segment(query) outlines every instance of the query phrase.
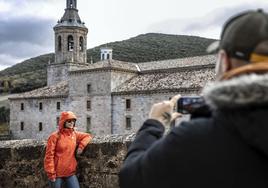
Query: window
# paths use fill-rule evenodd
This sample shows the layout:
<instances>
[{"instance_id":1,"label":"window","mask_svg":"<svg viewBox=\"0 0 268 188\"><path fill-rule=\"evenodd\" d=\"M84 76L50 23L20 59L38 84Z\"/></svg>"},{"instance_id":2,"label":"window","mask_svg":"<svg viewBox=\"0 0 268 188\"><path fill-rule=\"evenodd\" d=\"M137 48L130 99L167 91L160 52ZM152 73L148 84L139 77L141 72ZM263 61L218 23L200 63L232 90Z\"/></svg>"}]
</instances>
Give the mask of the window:
<instances>
[{"instance_id":1,"label":"window","mask_svg":"<svg viewBox=\"0 0 268 188\"><path fill-rule=\"evenodd\" d=\"M90 93L91 91L91 84L88 84L87 87L87 92Z\"/></svg>"},{"instance_id":2,"label":"window","mask_svg":"<svg viewBox=\"0 0 268 188\"><path fill-rule=\"evenodd\" d=\"M105 55L103 53L101 59L102 60L104 60Z\"/></svg>"},{"instance_id":3,"label":"window","mask_svg":"<svg viewBox=\"0 0 268 188\"><path fill-rule=\"evenodd\" d=\"M70 8L73 8L73 2L74 1L70 0Z\"/></svg>"},{"instance_id":4,"label":"window","mask_svg":"<svg viewBox=\"0 0 268 188\"><path fill-rule=\"evenodd\" d=\"M129 110L131 109L131 100L130 99L126 99L126 109Z\"/></svg>"},{"instance_id":5,"label":"window","mask_svg":"<svg viewBox=\"0 0 268 188\"><path fill-rule=\"evenodd\" d=\"M61 51L62 45L61 40L61 36L58 36L58 51Z\"/></svg>"},{"instance_id":6,"label":"window","mask_svg":"<svg viewBox=\"0 0 268 188\"><path fill-rule=\"evenodd\" d=\"M110 54L107 54L107 58L109 61L110 58Z\"/></svg>"},{"instance_id":7,"label":"window","mask_svg":"<svg viewBox=\"0 0 268 188\"><path fill-rule=\"evenodd\" d=\"M24 129L24 122L20 122L20 130L23 131Z\"/></svg>"},{"instance_id":8,"label":"window","mask_svg":"<svg viewBox=\"0 0 268 188\"><path fill-rule=\"evenodd\" d=\"M60 102L57 102L56 108L58 109L56 110L60 110Z\"/></svg>"},{"instance_id":9,"label":"window","mask_svg":"<svg viewBox=\"0 0 268 188\"><path fill-rule=\"evenodd\" d=\"M131 129L131 117L126 117L126 129L129 130Z\"/></svg>"},{"instance_id":10,"label":"window","mask_svg":"<svg viewBox=\"0 0 268 188\"><path fill-rule=\"evenodd\" d=\"M58 127L59 123L60 117L56 117L56 127Z\"/></svg>"},{"instance_id":11,"label":"window","mask_svg":"<svg viewBox=\"0 0 268 188\"><path fill-rule=\"evenodd\" d=\"M21 103L21 111L25 110L24 109L24 103Z\"/></svg>"},{"instance_id":12,"label":"window","mask_svg":"<svg viewBox=\"0 0 268 188\"><path fill-rule=\"evenodd\" d=\"M68 51L73 51L74 47L74 42L73 37L74 36L70 35L68 37Z\"/></svg>"},{"instance_id":13,"label":"window","mask_svg":"<svg viewBox=\"0 0 268 188\"><path fill-rule=\"evenodd\" d=\"M91 101L89 99L87 102L87 110L91 110Z\"/></svg>"},{"instance_id":14,"label":"window","mask_svg":"<svg viewBox=\"0 0 268 188\"><path fill-rule=\"evenodd\" d=\"M83 40L84 42L83 37L80 37L79 40L79 50L82 51L83 51L83 47L84 43Z\"/></svg>"},{"instance_id":15,"label":"window","mask_svg":"<svg viewBox=\"0 0 268 188\"><path fill-rule=\"evenodd\" d=\"M43 129L42 122L39 122L39 131L42 131Z\"/></svg>"},{"instance_id":16,"label":"window","mask_svg":"<svg viewBox=\"0 0 268 188\"><path fill-rule=\"evenodd\" d=\"M87 132L90 132L91 130L91 117L87 117Z\"/></svg>"},{"instance_id":17,"label":"window","mask_svg":"<svg viewBox=\"0 0 268 188\"><path fill-rule=\"evenodd\" d=\"M43 106L41 101L39 104L39 109L40 111L43 110Z\"/></svg>"}]
</instances>

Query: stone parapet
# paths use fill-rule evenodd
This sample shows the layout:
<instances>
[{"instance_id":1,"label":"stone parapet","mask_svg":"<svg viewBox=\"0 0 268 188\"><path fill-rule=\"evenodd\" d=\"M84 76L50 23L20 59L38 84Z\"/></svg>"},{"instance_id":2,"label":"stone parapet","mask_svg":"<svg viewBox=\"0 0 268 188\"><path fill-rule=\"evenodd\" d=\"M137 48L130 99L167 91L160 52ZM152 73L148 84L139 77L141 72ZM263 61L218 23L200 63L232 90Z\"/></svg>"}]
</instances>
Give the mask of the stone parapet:
<instances>
[{"instance_id":1,"label":"stone parapet","mask_svg":"<svg viewBox=\"0 0 268 188\"><path fill-rule=\"evenodd\" d=\"M1 135L0 133L0 141L9 140L11 140L11 134L3 134Z\"/></svg>"},{"instance_id":2,"label":"stone parapet","mask_svg":"<svg viewBox=\"0 0 268 188\"><path fill-rule=\"evenodd\" d=\"M129 135L112 135L94 138L91 144L88 145L81 156L77 157L78 163L77 175L80 183L81 188L89 187L94 188L119 188L118 179L118 173L127 151L127 148L134 138L135 134L131 134ZM40 140L32 140L28 139L24 140L0 141L0 188L9 188L14 187L27 188L31 187L40 188L48 187L48 181L43 168L43 160L44 158L46 141Z\"/></svg>"}]
</instances>

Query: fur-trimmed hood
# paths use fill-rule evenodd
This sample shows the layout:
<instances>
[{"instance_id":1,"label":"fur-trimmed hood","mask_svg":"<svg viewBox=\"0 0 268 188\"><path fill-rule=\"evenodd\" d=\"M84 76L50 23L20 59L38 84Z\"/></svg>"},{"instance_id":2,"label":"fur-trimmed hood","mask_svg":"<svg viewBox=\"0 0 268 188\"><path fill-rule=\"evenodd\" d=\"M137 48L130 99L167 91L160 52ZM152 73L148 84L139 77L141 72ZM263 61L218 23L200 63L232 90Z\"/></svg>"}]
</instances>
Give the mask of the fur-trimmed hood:
<instances>
[{"instance_id":1,"label":"fur-trimmed hood","mask_svg":"<svg viewBox=\"0 0 268 188\"><path fill-rule=\"evenodd\" d=\"M263 75L251 74L249 75L244 75L239 77L224 81L219 82L215 82L213 85L209 86L204 89L204 97L207 103L211 108L214 112L214 118L221 124L235 130L235 133L240 134L239 138L242 138L246 143L260 151L264 153L268 157L268 128L267 124L268 104L268 74Z\"/></svg>"},{"instance_id":2,"label":"fur-trimmed hood","mask_svg":"<svg viewBox=\"0 0 268 188\"><path fill-rule=\"evenodd\" d=\"M263 75L251 74L249 75L244 75L239 77L224 81L216 82L205 87L203 94L207 104L213 109L233 109L245 106L252 105L262 105L266 103L268 104L268 74Z\"/></svg>"}]
</instances>

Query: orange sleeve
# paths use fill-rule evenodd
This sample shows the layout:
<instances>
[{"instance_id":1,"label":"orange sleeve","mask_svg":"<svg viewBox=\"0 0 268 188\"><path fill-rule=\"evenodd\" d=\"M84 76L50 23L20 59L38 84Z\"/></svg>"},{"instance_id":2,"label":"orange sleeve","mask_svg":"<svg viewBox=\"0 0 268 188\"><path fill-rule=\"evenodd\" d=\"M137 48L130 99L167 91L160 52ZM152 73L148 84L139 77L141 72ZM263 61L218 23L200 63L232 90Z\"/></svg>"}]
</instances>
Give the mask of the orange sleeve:
<instances>
[{"instance_id":1,"label":"orange sleeve","mask_svg":"<svg viewBox=\"0 0 268 188\"><path fill-rule=\"evenodd\" d=\"M88 133L78 132L76 132L76 136L78 145L78 149L79 148L83 150L92 139L92 135Z\"/></svg>"},{"instance_id":2,"label":"orange sleeve","mask_svg":"<svg viewBox=\"0 0 268 188\"><path fill-rule=\"evenodd\" d=\"M51 180L56 178L56 174L54 160L55 153L57 141L58 137L56 136L58 135L52 134L49 138L47 142L46 151L44 161L44 169L46 172L49 179Z\"/></svg>"}]
</instances>

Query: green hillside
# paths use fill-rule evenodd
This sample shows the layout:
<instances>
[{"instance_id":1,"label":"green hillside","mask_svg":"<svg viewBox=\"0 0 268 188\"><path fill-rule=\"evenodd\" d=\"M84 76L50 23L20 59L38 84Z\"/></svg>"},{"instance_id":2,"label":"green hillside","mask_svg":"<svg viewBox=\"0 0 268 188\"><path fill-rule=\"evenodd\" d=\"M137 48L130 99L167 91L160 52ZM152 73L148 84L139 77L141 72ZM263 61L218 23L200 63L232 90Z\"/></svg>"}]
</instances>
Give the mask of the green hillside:
<instances>
[{"instance_id":1,"label":"green hillside","mask_svg":"<svg viewBox=\"0 0 268 188\"><path fill-rule=\"evenodd\" d=\"M179 35L172 35L152 33L148 33L131 38L127 40L110 43L106 45L102 45L88 50L88 61L92 57L95 63L100 59L100 47L105 47L105 46L113 48L113 58L118 60L138 63L141 62L145 62L159 60L171 59L187 57L203 55L206 55L206 49L209 44L216 40L193 36Z\"/></svg>"},{"instance_id":2,"label":"green hillside","mask_svg":"<svg viewBox=\"0 0 268 188\"><path fill-rule=\"evenodd\" d=\"M193 56L206 55L206 47L215 40L193 36L160 34L152 33L148 33L131 38L127 40L109 43L87 50L88 62L92 58L94 63L100 59L100 47L109 47L113 48L113 59L130 62L135 62L135 63L159 60L180 58ZM16 93L23 92L42 87L46 85L46 66L49 61L54 62L54 52L29 59L4 70L0 72L0 93Z\"/></svg>"}]
</instances>

